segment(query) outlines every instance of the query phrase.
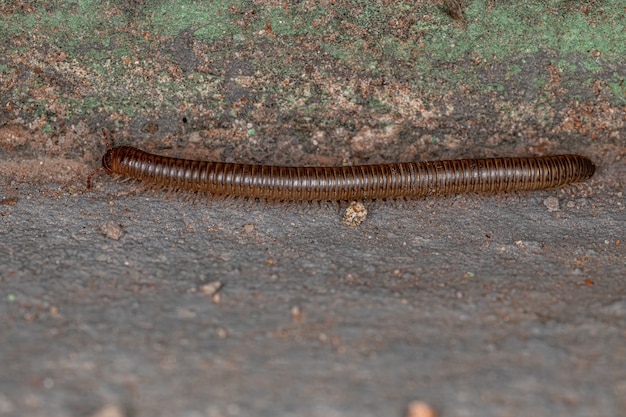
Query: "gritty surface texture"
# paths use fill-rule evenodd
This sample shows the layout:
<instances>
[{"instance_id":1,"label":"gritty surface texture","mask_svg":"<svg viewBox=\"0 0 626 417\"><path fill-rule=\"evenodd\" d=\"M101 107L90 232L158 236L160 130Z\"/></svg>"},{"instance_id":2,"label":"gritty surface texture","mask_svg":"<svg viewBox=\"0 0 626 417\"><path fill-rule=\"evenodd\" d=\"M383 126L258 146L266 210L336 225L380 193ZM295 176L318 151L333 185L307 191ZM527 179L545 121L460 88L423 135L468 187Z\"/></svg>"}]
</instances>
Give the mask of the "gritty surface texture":
<instances>
[{"instance_id":1,"label":"gritty surface texture","mask_svg":"<svg viewBox=\"0 0 626 417\"><path fill-rule=\"evenodd\" d=\"M413 401L423 401L439 416L623 416L626 409L626 273L624 190L625 179L624 1L578 2L466 2L461 21L452 20L435 2L333 1L11 2L0 2L0 391L0 416L324 416L402 416ZM356 228L340 223L347 205L272 204L166 197L96 175L94 191L84 192L84 177L97 166L104 149L100 128L115 130L115 141L180 156L242 162L333 165L474 157L582 153L595 161L599 170L590 182L557 190L489 196L463 195L404 202L366 202L368 218Z\"/></svg>"},{"instance_id":2,"label":"gritty surface texture","mask_svg":"<svg viewBox=\"0 0 626 417\"><path fill-rule=\"evenodd\" d=\"M7 415L86 415L108 404L120 406L129 415L255 415L366 416L399 415L404 406L416 398L426 401L446 416L485 415L518 415L619 416L626 406L626 288L623 240L625 214L621 201L554 191L496 196L461 196L411 202L372 204L367 221L355 229L343 226L337 208L298 206L290 208L254 203L220 202L194 205L156 195L117 195L128 187L112 184L87 195L41 196L37 189L19 186L19 203L2 207L0 338L1 345L0 410ZM221 281L219 303L202 285ZM543 203L547 197L559 198L562 208L552 213Z\"/></svg>"}]
</instances>

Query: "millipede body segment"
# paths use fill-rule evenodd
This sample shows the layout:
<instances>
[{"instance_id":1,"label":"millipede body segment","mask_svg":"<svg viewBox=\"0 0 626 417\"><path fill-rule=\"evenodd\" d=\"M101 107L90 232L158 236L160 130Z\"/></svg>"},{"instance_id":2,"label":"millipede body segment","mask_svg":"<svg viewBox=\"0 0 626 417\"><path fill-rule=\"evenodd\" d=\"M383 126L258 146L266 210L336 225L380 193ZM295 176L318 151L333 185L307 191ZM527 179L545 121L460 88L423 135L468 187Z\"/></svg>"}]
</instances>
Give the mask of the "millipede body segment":
<instances>
[{"instance_id":1,"label":"millipede body segment","mask_svg":"<svg viewBox=\"0 0 626 417\"><path fill-rule=\"evenodd\" d=\"M118 146L108 150L102 160L102 167L108 173L134 178L147 184L167 188L209 193L215 195L289 201L382 199L400 197L415 197L466 192L481 192L492 193L502 191L545 189L585 180L593 175L595 167L590 159L577 155L563 155L519 158L515 157L434 161L334 167L292 167L199 161L155 155L130 146Z\"/></svg>"}]
</instances>

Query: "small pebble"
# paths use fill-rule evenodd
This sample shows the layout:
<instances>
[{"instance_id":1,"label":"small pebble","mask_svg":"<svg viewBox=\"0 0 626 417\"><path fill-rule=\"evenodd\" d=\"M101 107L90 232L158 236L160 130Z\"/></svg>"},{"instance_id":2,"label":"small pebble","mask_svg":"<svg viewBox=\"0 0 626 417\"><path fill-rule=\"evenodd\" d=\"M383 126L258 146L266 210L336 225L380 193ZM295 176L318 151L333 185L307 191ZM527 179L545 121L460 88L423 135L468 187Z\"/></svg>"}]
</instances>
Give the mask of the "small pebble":
<instances>
[{"instance_id":1,"label":"small pebble","mask_svg":"<svg viewBox=\"0 0 626 417\"><path fill-rule=\"evenodd\" d=\"M428 404L424 402L420 401L413 401L408 405L407 410L405 417L435 417L436 414L433 408Z\"/></svg>"},{"instance_id":2,"label":"small pebble","mask_svg":"<svg viewBox=\"0 0 626 417\"><path fill-rule=\"evenodd\" d=\"M221 281L213 281L208 283L200 285L198 288L199 291L208 296L211 297L217 294L217 292L221 289L222 285L223 285Z\"/></svg>"},{"instance_id":3,"label":"small pebble","mask_svg":"<svg viewBox=\"0 0 626 417\"><path fill-rule=\"evenodd\" d=\"M297 322L302 320L302 310L300 306L295 305L291 307L290 313L293 321Z\"/></svg>"},{"instance_id":4,"label":"small pebble","mask_svg":"<svg viewBox=\"0 0 626 417\"><path fill-rule=\"evenodd\" d=\"M559 202L558 198L554 197L549 197L544 200L544 204L547 208L549 212L559 211Z\"/></svg>"},{"instance_id":5,"label":"small pebble","mask_svg":"<svg viewBox=\"0 0 626 417\"><path fill-rule=\"evenodd\" d=\"M122 226L113 221L108 221L101 225L100 228L101 233L107 237L114 240L119 240L124 234Z\"/></svg>"},{"instance_id":6,"label":"small pebble","mask_svg":"<svg viewBox=\"0 0 626 417\"><path fill-rule=\"evenodd\" d=\"M347 226L354 227L359 225L366 219L367 215L367 210L362 202L352 201L349 206L346 210L344 214L342 219L342 223Z\"/></svg>"},{"instance_id":7,"label":"small pebble","mask_svg":"<svg viewBox=\"0 0 626 417\"><path fill-rule=\"evenodd\" d=\"M111 404L112 405L107 405L103 407L93 414L92 415L91 417L123 417L126 415L125 414L119 406Z\"/></svg>"},{"instance_id":8,"label":"small pebble","mask_svg":"<svg viewBox=\"0 0 626 417\"><path fill-rule=\"evenodd\" d=\"M250 223L245 223L243 227L243 232L247 234L251 233L256 231L254 224Z\"/></svg>"}]
</instances>

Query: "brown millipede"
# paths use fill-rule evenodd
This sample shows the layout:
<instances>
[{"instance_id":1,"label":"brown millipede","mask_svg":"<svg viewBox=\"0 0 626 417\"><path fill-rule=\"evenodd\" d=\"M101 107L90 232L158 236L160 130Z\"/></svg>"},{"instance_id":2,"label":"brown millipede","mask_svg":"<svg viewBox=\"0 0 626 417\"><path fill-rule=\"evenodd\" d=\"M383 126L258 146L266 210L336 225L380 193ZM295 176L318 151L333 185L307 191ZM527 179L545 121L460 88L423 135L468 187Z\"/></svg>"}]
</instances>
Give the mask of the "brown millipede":
<instances>
[{"instance_id":1,"label":"brown millipede","mask_svg":"<svg viewBox=\"0 0 626 417\"><path fill-rule=\"evenodd\" d=\"M590 159L577 155L558 155L554 156L486 158L332 167L292 167L199 161L155 155L130 146L118 146L107 150L102 159L102 168L108 174L115 174L140 180L148 185L177 190L186 190L215 195L290 201L383 199L387 198L412 197L468 192L487 192L544 189L585 180L593 175L596 168Z\"/></svg>"}]
</instances>

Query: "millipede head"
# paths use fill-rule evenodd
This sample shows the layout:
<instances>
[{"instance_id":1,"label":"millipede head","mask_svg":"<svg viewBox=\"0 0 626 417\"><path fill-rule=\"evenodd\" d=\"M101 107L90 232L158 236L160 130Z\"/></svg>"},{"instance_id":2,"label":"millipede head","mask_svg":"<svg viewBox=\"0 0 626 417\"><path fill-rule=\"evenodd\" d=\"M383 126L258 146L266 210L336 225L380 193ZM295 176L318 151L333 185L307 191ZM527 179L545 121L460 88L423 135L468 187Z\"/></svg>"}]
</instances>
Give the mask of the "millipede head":
<instances>
[{"instance_id":1,"label":"millipede head","mask_svg":"<svg viewBox=\"0 0 626 417\"><path fill-rule=\"evenodd\" d=\"M106 151L102 158L102 166L101 168L108 174L113 174L113 170L111 166L112 165L111 161L113 160L114 156L114 151L118 148L111 148Z\"/></svg>"},{"instance_id":2,"label":"millipede head","mask_svg":"<svg viewBox=\"0 0 626 417\"><path fill-rule=\"evenodd\" d=\"M104 137L106 147L106 151L102 158L102 168L109 175L113 173L111 161L115 158L114 151L116 147L112 147L111 142L109 136L109 132L102 128L102 132Z\"/></svg>"}]
</instances>

